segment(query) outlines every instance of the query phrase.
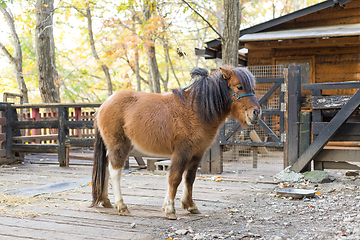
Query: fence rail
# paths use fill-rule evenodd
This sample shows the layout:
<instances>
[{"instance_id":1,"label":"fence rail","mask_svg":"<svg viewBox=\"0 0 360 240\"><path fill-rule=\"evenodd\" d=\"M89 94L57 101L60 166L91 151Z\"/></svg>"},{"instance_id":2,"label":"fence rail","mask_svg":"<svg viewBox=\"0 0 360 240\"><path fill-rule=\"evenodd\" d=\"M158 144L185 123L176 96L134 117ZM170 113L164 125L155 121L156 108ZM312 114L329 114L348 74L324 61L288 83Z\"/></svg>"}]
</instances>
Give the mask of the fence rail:
<instances>
[{"instance_id":1,"label":"fence rail","mask_svg":"<svg viewBox=\"0 0 360 240\"><path fill-rule=\"evenodd\" d=\"M26 104L22 105L6 103L1 103L0 108L4 116L0 119L0 123L6 126L2 128L2 133L0 136L0 141L3 141L3 149L0 150L0 156L4 155L9 163L15 161L17 153L32 152L41 152L58 153L59 166L69 166L68 148L73 146L92 147L94 142L93 121L95 109L100 107L101 103L65 104ZM27 113L22 113L25 108Z\"/></svg>"}]
</instances>

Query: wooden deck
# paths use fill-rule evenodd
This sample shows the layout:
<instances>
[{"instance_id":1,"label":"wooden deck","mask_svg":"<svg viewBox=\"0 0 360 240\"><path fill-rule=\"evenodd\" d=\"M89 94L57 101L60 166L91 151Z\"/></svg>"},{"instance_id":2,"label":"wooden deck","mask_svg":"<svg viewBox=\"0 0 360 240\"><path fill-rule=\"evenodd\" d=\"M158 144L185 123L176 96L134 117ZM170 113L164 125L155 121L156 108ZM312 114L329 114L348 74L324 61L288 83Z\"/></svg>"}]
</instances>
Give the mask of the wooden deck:
<instances>
[{"instance_id":1,"label":"wooden deck","mask_svg":"<svg viewBox=\"0 0 360 240\"><path fill-rule=\"evenodd\" d=\"M244 193L259 191L268 191L274 187L271 176L282 170L282 164L258 163L258 169L252 169L252 163L233 163L224 165L225 172L221 175L203 175L199 173L195 183L194 198L202 214L198 215L191 215L180 208L179 198L181 194L182 186L179 187L176 204L178 221L171 221L164 218L164 213L160 210L167 187L166 175L151 173L144 169L132 169L124 172L121 184L125 203L127 203L131 214L127 216L120 216L114 209L96 208L88 208L91 202L91 187L90 178L92 167L86 161L82 161L83 165L73 165L67 168L48 163L57 161L57 155L47 155L33 154L27 156L25 164L6 166L0 167L0 239L156 239L160 232L174 224L186 226L188 222L204 217L237 202ZM110 200L113 201L112 191L110 187ZM3 195L10 192L16 195ZM220 181L215 181L216 177Z\"/></svg>"}]
</instances>

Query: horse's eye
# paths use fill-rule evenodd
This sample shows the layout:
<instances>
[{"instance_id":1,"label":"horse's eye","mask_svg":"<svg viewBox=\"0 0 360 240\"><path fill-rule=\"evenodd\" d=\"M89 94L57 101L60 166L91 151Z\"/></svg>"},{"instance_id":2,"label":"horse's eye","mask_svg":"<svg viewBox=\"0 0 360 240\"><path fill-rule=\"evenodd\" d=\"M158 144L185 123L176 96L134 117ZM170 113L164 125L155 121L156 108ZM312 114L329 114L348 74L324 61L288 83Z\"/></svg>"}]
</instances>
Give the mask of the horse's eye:
<instances>
[{"instance_id":1,"label":"horse's eye","mask_svg":"<svg viewBox=\"0 0 360 240\"><path fill-rule=\"evenodd\" d=\"M237 89L241 91L243 90L243 87L242 86L238 86Z\"/></svg>"}]
</instances>

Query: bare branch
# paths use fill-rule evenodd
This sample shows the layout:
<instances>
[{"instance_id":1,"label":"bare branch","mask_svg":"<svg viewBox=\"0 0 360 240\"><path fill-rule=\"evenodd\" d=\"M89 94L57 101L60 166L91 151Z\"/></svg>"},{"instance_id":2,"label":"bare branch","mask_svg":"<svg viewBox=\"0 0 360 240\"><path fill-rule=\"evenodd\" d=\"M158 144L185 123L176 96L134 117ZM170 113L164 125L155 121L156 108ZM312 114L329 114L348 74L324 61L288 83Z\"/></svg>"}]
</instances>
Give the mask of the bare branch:
<instances>
[{"instance_id":1,"label":"bare branch","mask_svg":"<svg viewBox=\"0 0 360 240\"><path fill-rule=\"evenodd\" d=\"M15 60L14 58L8 51L2 43L0 43L0 48L5 56L14 64L15 64Z\"/></svg>"},{"instance_id":2,"label":"bare branch","mask_svg":"<svg viewBox=\"0 0 360 240\"><path fill-rule=\"evenodd\" d=\"M190 8L199 16L204 20L202 21L205 21L214 32L220 37L222 41L224 40L220 33L202 16L199 12L192 7L189 3L184 0L181 0Z\"/></svg>"}]
</instances>

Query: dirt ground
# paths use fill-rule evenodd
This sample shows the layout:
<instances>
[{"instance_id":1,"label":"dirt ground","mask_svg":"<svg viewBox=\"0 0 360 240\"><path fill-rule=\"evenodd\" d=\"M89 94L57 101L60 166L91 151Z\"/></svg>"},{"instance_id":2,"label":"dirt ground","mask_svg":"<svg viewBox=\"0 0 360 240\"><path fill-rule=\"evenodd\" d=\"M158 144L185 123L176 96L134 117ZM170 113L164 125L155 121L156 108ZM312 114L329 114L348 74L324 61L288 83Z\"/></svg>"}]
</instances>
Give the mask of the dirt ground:
<instances>
[{"instance_id":1,"label":"dirt ground","mask_svg":"<svg viewBox=\"0 0 360 240\"><path fill-rule=\"evenodd\" d=\"M43 156L34 154L27 157L28 161L24 164L0 167L0 239L170 239L360 239L360 179L356 177L345 177L345 171L332 171L338 179L331 183L316 184L307 182L293 184L273 182L272 176L283 170L281 162L258 162L258 169L253 169L250 162L224 164L224 173L217 175L199 173L194 188L194 199L202 214L192 215L181 209L179 201L181 194L182 186L179 187L176 203L178 220L166 220L160 209L166 192L166 175L151 173L145 170L134 169L124 172L122 182L122 191L131 213L127 216L120 216L114 209L96 208L87 208L91 202L91 185L89 181L92 167L88 165L74 165L68 168L61 168L56 165L48 164L54 156ZM297 200L276 195L274 191L284 187L302 188L317 191L316 197ZM111 185L109 191L111 201L113 201ZM14 195L5 195L13 190Z\"/></svg>"}]
</instances>

